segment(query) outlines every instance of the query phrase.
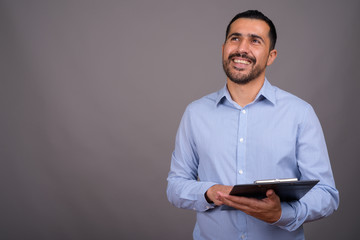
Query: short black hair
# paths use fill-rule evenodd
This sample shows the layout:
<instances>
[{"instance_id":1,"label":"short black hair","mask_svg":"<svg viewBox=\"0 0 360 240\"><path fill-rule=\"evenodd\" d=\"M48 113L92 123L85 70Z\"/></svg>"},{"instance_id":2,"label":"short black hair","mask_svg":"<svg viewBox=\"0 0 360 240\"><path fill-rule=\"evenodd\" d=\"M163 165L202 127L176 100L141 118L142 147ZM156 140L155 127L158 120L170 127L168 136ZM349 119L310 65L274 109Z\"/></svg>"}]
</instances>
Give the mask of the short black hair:
<instances>
[{"instance_id":1,"label":"short black hair","mask_svg":"<svg viewBox=\"0 0 360 240\"><path fill-rule=\"evenodd\" d=\"M270 28L269 34L270 42L270 50L273 50L275 47L276 42L277 38L277 35L275 26L271 20L258 10L247 10L249 11L242 12L235 15L228 25L226 31L225 42L227 38L229 33L231 24L238 19L241 18L257 19L262 20L266 22Z\"/></svg>"}]
</instances>

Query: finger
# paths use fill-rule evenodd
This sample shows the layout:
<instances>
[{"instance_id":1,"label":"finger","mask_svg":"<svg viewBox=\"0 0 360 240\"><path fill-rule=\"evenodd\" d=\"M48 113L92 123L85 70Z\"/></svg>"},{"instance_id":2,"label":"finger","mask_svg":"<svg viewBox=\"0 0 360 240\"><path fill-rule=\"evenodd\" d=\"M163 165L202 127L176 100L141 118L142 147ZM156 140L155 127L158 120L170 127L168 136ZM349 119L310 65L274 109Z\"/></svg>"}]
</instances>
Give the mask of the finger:
<instances>
[{"instance_id":1,"label":"finger","mask_svg":"<svg viewBox=\"0 0 360 240\"><path fill-rule=\"evenodd\" d=\"M227 195L221 192L219 190L216 195L216 199L217 201L221 201L222 202L224 198L225 195Z\"/></svg>"},{"instance_id":2,"label":"finger","mask_svg":"<svg viewBox=\"0 0 360 240\"><path fill-rule=\"evenodd\" d=\"M278 201L279 197L278 196L275 192L275 191L271 189L267 191L266 194L267 198L272 201Z\"/></svg>"},{"instance_id":3,"label":"finger","mask_svg":"<svg viewBox=\"0 0 360 240\"><path fill-rule=\"evenodd\" d=\"M270 189L268 190L267 190L266 195L269 199L272 195L273 197L274 192L275 194L274 190Z\"/></svg>"},{"instance_id":4,"label":"finger","mask_svg":"<svg viewBox=\"0 0 360 240\"><path fill-rule=\"evenodd\" d=\"M225 194L219 191L217 193L216 191L215 201L216 205L222 205L224 204L223 200L224 199L220 196L223 195Z\"/></svg>"},{"instance_id":5,"label":"finger","mask_svg":"<svg viewBox=\"0 0 360 240\"><path fill-rule=\"evenodd\" d=\"M226 199L226 195L220 192L219 192L217 196L218 201L222 202L225 205L239 209L236 205L237 205L236 203L227 198Z\"/></svg>"},{"instance_id":6,"label":"finger","mask_svg":"<svg viewBox=\"0 0 360 240\"><path fill-rule=\"evenodd\" d=\"M248 201L249 200L250 200L251 203L251 199L246 199L248 198L243 197L233 196L224 194L220 192L219 191L218 197L219 201L220 201L224 204L237 209L245 212L252 211L254 205L249 204Z\"/></svg>"},{"instance_id":7,"label":"finger","mask_svg":"<svg viewBox=\"0 0 360 240\"><path fill-rule=\"evenodd\" d=\"M230 195L222 194L222 199L225 199L234 203L249 207L258 206L256 205L261 204L260 200L252 198L243 197L239 196L234 196Z\"/></svg>"}]
</instances>

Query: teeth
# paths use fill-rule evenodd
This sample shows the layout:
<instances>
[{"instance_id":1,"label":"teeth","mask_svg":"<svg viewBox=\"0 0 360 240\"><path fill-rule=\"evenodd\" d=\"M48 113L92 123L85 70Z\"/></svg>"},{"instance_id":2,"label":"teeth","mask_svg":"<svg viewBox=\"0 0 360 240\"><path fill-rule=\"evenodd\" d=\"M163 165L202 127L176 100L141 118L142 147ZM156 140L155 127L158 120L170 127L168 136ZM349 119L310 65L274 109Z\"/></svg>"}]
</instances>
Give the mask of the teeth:
<instances>
[{"instance_id":1,"label":"teeth","mask_svg":"<svg viewBox=\"0 0 360 240\"><path fill-rule=\"evenodd\" d=\"M240 63L249 65L251 63L249 61L236 59L233 61L236 63Z\"/></svg>"}]
</instances>

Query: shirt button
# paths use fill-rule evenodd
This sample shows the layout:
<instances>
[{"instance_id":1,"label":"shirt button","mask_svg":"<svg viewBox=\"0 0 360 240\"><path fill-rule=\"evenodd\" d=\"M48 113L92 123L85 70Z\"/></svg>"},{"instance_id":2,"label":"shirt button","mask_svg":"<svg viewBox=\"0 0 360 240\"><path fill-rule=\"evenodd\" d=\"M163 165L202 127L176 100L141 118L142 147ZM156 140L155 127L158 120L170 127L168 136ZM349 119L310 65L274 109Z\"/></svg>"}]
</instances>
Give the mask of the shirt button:
<instances>
[{"instance_id":1,"label":"shirt button","mask_svg":"<svg viewBox=\"0 0 360 240\"><path fill-rule=\"evenodd\" d=\"M246 114L246 110L244 108L242 111L243 114Z\"/></svg>"},{"instance_id":2,"label":"shirt button","mask_svg":"<svg viewBox=\"0 0 360 240\"><path fill-rule=\"evenodd\" d=\"M239 174L243 174L243 170L239 170Z\"/></svg>"},{"instance_id":3,"label":"shirt button","mask_svg":"<svg viewBox=\"0 0 360 240\"><path fill-rule=\"evenodd\" d=\"M242 138L240 138L239 141L242 142L245 140Z\"/></svg>"}]
</instances>

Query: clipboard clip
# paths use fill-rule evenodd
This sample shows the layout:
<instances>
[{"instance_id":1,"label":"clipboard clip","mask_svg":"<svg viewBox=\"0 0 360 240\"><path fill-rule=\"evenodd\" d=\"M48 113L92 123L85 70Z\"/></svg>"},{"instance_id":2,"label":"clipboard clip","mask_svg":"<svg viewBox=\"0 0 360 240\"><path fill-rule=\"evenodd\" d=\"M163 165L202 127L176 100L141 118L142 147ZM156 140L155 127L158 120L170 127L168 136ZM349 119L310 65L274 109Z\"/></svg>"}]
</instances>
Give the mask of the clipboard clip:
<instances>
[{"instance_id":1,"label":"clipboard clip","mask_svg":"<svg viewBox=\"0 0 360 240\"><path fill-rule=\"evenodd\" d=\"M289 182L295 182L299 180L296 178L284 178L282 179L273 179L257 180L253 182L256 184L270 183L274 183Z\"/></svg>"}]
</instances>

